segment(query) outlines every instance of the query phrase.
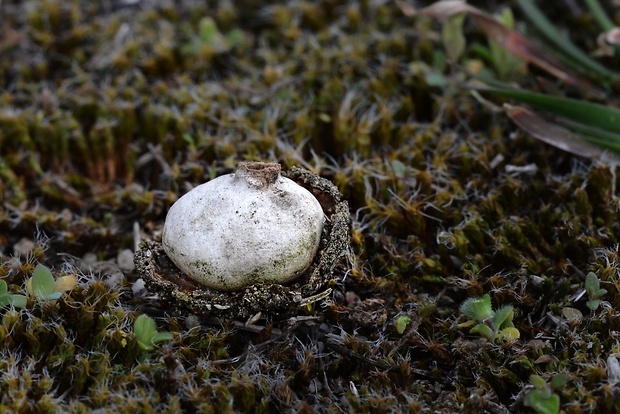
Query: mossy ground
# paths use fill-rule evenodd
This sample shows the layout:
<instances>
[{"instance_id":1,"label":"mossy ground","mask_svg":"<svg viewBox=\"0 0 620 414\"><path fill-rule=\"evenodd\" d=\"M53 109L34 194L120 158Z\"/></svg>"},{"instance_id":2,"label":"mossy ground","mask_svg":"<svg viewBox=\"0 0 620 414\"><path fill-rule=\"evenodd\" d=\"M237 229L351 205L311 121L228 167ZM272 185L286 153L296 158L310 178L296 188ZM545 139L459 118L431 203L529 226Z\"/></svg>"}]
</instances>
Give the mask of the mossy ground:
<instances>
[{"instance_id":1,"label":"mossy ground","mask_svg":"<svg viewBox=\"0 0 620 414\"><path fill-rule=\"evenodd\" d=\"M519 133L501 114L491 114L467 94L456 94L428 84L425 69L437 64L438 28L430 20L405 18L393 2L367 1L145 1L129 6L120 1L3 1L0 46L0 275L16 293L39 261L53 269L54 275L77 273L80 285L54 303L30 303L26 310L2 309L0 329L0 411L29 412L180 412L352 412L523 412L530 373L548 379L558 371L569 374L569 382L557 392L565 412L620 412L615 355L620 352L619 203L614 172L605 164L567 155ZM238 160L280 161L285 170L298 164L334 181L349 202L353 224L350 269L339 293L321 306L307 307L295 318L277 322L266 315L252 325L232 320L197 320L168 312L168 307L143 292L133 293L135 274L120 253L135 248L136 236L159 232L168 207L188 189L233 168ZM466 299L490 293L494 307L513 304L519 340L497 345L468 332L458 306ZM131 325L142 312L156 317L160 330L173 331L174 339L149 352L140 352ZM607 293L601 306L592 312L583 293L585 274L595 271ZM412 320L400 334L395 320L405 314Z\"/></svg>"}]
</instances>

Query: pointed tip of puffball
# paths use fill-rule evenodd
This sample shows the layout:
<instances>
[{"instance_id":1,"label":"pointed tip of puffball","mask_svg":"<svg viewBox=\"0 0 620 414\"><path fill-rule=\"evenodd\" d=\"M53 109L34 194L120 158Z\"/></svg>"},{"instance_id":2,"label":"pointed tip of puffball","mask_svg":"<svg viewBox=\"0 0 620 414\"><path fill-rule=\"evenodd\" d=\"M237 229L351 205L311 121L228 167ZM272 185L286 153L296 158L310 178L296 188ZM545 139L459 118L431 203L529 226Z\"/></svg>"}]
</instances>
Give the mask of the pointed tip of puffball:
<instances>
[{"instance_id":1,"label":"pointed tip of puffball","mask_svg":"<svg viewBox=\"0 0 620 414\"><path fill-rule=\"evenodd\" d=\"M274 183L275 183L280 176L281 168L280 164L276 163L256 162L240 162L234 178L244 180L249 184L256 187L265 187Z\"/></svg>"}]
</instances>

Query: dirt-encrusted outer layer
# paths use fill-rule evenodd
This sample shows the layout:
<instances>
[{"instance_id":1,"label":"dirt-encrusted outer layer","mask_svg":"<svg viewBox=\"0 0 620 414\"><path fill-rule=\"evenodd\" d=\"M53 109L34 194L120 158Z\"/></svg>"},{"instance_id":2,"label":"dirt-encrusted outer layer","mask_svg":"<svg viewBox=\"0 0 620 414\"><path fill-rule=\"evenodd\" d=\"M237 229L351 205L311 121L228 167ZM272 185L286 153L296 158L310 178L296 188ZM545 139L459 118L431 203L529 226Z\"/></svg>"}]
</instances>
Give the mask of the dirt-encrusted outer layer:
<instances>
[{"instance_id":1,"label":"dirt-encrusted outer layer","mask_svg":"<svg viewBox=\"0 0 620 414\"><path fill-rule=\"evenodd\" d=\"M182 273L165 254L161 243L153 240L144 240L135 254L135 263L138 275L144 279L149 290L157 293L175 307L182 311L189 311L200 316L210 317L219 316L238 318L246 318L259 312L271 314L275 316L286 316L297 313L300 307L330 296L333 289L339 285L342 275L336 268L339 263L343 264L345 253L349 246L349 236L350 220L348 205L335 185L327 180L301 168L293 168L285 175L311 192L321 204L327 219L322 234L319 249L309 269L294 281L286 285L274 284L257 284L236 292L224 292L206 288Z\"/></svg>"}]
</instances>

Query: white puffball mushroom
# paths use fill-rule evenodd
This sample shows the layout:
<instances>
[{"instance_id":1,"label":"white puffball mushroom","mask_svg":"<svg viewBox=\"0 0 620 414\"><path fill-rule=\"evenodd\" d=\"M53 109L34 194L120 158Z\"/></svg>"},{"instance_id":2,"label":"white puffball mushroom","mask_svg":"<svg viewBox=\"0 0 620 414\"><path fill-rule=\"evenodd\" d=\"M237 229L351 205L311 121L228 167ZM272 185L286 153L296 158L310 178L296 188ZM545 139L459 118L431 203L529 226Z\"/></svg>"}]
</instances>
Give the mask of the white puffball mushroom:
<instances>
[{"instance_id":1,"label":"white puffball mushroom","mask_svg":"<svg viewBox=\"0 0 620 414\"><path fill-rule=\"evenodd\" d=\"M209 288L226 291L238 290L257 283L287 283L299 276L309 267L318 249L325 216L320 204L310 192L293 181L280 175L280 165L276 163L247 162L239 164L236 173L218 177L191 190L174 203L167 215L164 226L162 240L164 251L176 266L190 278Z\"/></svg>"}]
</instances>

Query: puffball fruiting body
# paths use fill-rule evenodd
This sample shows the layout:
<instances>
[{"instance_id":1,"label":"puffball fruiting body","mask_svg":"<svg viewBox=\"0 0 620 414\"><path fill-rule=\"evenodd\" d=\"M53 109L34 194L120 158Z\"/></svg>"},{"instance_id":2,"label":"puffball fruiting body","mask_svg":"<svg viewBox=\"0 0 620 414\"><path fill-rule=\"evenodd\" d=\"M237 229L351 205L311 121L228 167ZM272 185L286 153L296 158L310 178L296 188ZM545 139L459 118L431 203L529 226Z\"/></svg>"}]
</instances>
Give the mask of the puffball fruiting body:
<instances>
[{"instance_id":1,"label":"puffball fruiting body","mask_svg":"<svg viewBox=\"0 0 620 414\"><path fill-rule=\"evenodd\" d=\"M280 165L273 163L240 163L236 173L218 177L193 189L180 198L169 210L164 226L162 240L164 250L173 263L189 277L209 288L227 291L238 290L257 283L287 283L299 276L309 267L318 249L325 216L319 202L309 191L287 178L280 176Z\"/></svg>"}]
</instances>

